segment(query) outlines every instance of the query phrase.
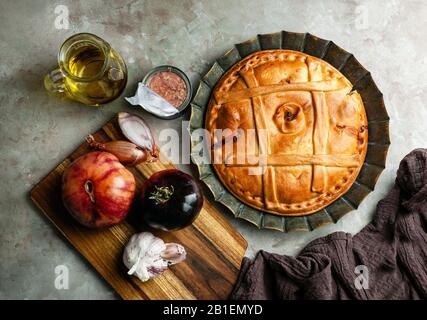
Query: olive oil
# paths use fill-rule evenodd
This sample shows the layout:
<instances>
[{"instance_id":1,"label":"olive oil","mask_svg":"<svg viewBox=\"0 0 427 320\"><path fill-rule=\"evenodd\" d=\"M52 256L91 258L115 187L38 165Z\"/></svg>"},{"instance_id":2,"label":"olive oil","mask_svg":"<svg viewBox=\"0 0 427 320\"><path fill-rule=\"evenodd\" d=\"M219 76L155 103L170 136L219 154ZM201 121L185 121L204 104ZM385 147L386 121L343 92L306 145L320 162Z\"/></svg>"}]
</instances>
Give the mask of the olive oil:
<instances>
[{"instance_id":1,"label":"olive oil","mask_svg":"<svg viewBox=\"0 0 427 320\"><path fill-rule=\"evenodd\" d=\"M114 99L120 95L125 87L127 80L127 71L126 66L122 58L105 42L101 39L91 34L78 34L68 39L61 48L59 56L59 70L55 70L48 74L45 79L45 87L50 91L83 103L87 105L98 106L106 103Z\"/></svg>"},{"instance_id":2,"label":"olive oil","mask_svg":"<svg viewBox=\"0 0 427 320\"><path fill-rule=\"evenodd\" d=\"M80 78L92 78L99 74L102 70L105 61L105 57L102 51L98 48L90 44L77 48L71 52L69 59L68 68L73 76Z\"/></svg>"}]
</instances>

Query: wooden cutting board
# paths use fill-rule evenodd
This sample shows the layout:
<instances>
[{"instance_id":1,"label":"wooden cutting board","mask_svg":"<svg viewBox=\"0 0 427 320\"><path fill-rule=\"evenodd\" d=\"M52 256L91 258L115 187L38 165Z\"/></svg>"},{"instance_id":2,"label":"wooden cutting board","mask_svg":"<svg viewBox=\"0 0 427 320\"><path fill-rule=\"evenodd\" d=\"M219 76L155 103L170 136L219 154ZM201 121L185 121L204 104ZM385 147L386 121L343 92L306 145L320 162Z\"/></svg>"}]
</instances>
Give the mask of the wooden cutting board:
<instances>
[{"instance_id":1,"label":"wooden cutting board","mask_svg":"<svg viewBox=\"0 0 427 320\"><path fill-rule=\"evenodd\" d=\"M127 276L127 271L122 262L122 256L123 250L129 239L134 233L143 231L137 219L137 212L131 212L124 222L108 229L98 230L92 230L79 225L68 213L62 203L60 191L62 172L74 159L89 151L88 144L84 143L69 156L31 190L31 198L41 211L59 230L72 245L78 250L123 299L226 299L231 291L236 280L242 259L248 243L223 217L221 213L205 198L203 209L194 223L190 226L182 230L170 233L159 231L149 230L167 242L174 242L182 244L187 249L187 258L184 262L173 266L167 271L156 278L144 283L135 277ZM129 168L136 178L138 191L143 182L156 171L175 167L163 160L152 164L142 164L134 168ZM115 118L94 134L95 138L100 141L124 139L118 126Z\"/></svg>"}]
</instances>

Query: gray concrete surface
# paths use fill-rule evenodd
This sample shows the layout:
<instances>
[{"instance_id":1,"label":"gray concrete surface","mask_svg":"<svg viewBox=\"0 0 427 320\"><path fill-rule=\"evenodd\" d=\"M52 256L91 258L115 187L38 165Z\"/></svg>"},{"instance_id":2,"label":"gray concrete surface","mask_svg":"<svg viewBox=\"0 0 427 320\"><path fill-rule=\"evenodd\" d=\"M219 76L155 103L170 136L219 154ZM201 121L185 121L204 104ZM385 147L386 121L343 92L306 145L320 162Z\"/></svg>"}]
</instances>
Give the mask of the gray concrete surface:
<instances>
[{"instance_id":1,"label":"gray concrete surface","mask_svg":"<svg viewBox=\"0 0 427 320\"><path fill-rule=\"evenodd\" d=\"M256 229L243 221L235 220L224 209L224 214L249 242L248 257L260 249L294 255L311 240L336 230L356 233L370 221L378 200L382 198L392 185L399 160L414 147L426 147L427 95L427 59L425 55L427 51L427 5L425 1L336 1L249 0L229 1L206 0L202 1L99 1L38 1L6 0L0 2L0 257L0 299L116 299L117 295L39 213L29 200L28 191L63 158L81 143L84 135L97 129L118 111L135 111L122 97L100 109L86 107L70 101L62 101L47 95L43 87L43 74L55 67L58 48L67 37L75 33L86 31L94 33L109 41L126 60L129 68L129 81L124 96L133 94L136 84L151 67L165 63L176 65L187 72L195 84L215 59L232 45L256 34L285 30L311 33L333 41L354 54L372 74L384 96L391 121L391 145L386 168L379 180L374 192L367 197L358 210L351 212L336 224L310 233L288 234ZM57 264L69 267L70 279L68 290L57 290L54 285L55 275L54 271ZM66 5L69 11L69 30L55 29L55 7L60 4ZM157 133L164 127L180 128L181 120L169 121L158 120L143 112L135 110L150 122Z\"/></svg>"}]
</instances>

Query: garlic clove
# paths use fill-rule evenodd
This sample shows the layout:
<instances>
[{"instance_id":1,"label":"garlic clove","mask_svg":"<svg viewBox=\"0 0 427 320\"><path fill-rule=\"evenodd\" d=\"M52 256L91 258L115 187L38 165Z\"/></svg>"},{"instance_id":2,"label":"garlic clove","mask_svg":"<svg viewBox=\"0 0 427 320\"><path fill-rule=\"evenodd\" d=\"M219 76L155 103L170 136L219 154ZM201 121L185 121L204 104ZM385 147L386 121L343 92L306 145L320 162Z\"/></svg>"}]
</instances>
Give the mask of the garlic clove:
<instances>
[{"instance_id":1,"label":"garlic clove","mask_svg":"<svg viewBox=\"0 0 427 320\"><path fill-rule=\"evenodd\" d=\"M167 243L166 245L166 249L161 252L160 254L161 258L162 258L167 261L169 265L177 264L178 263L186 259L186 252L183 246L179 244L173 243Z\"/></svg>"}]
</instances>

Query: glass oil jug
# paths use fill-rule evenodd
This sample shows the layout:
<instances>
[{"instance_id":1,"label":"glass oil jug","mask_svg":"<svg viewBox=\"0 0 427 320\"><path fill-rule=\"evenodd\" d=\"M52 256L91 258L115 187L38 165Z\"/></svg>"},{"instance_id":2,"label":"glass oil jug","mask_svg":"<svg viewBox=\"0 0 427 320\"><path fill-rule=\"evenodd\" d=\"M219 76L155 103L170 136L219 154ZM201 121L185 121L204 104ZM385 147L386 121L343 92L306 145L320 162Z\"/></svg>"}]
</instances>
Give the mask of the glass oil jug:
<instances>
[{"instance_id":1,"label":"glass oil jug","mask_svg":"<svg viewBox=\"0 0 427 320\"><path fill-rule=\"evenodd\" d=\"M58 56L58 60L59 68L52 71L45 76L44 81L45 88L50 92L58 96L65 97L82 103L91 106L99 106L113 100L119 96L125 88L127 80L127 68L125 63L121 56L111 48L109 44L102 39L92 34L86 33L81 33L72 36L65 41L61 47Z\"/></svg>"}]
</instances>

